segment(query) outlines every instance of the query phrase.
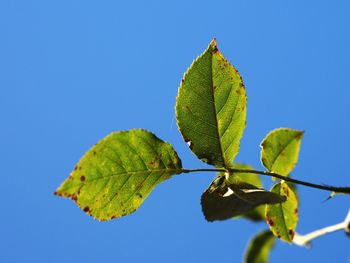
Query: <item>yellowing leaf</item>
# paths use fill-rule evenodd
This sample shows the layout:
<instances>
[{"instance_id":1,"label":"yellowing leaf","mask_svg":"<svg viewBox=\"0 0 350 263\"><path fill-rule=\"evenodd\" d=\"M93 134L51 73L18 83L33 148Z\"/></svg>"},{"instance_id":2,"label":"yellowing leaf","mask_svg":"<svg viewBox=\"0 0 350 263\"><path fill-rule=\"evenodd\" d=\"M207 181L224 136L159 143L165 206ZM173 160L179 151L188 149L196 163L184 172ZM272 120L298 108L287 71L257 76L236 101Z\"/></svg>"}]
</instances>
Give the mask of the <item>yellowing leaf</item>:
<instances>
[{"instance_id":1,"label":"yellowing leaf","mask_svg":"<svg viewBox=\"0 0 350 263\"><path fill-rule=\"evenodd\" d=\"M261 152L261 159L263 164L269 171L286 176L293 170L298 160L299 151L302 137L304 132L287 128L280 128L274 130L267 135L264 139L261 144L262 151Z\"/></svg>"},{"instance_id":2,"label":"yellowing leaf","mask_svg":"<svg viewBox=\"0 0 350 263\"><path fill-rule=\"evenodd\" d=\"M237 71L224 57L224 56L217 50L215 38L210 44L207 50L194 61L184 76L179 88L176 106L176 114L178 126L183 137L195 155L204 162L220 167L230 167L239 150L240 141L245 127L246 117L246 105L247 101L246 94L240 75Z\"/></svg>"},{"instance_id":3,"label":"yellowing leaf","mask_svg":"<svg viewBox=\"0 0 350 263\"><path fill-rule=\"evenodd\" d=\"M298 202L296 197L294 193L287 183L282 182L275 184L271 190L271 192L284 196L288 199L283 203L279 204L267 205L266 208L266 220L270 228L274 235L282 240L287 242L292 243L293 238L295 233L296 226L298 221Z\"/></svg>"},{"instance_id":4,"label":"yellowing leaf","mask_svg":"<svg viewBox=\"0 0 350 263\"><path fill-rule=\"evenodd\" d=\"M57 195L70 198L75 201L78 206L93 217L100 220L108 220L126 215L135 211L143 202L152 191L155 186L174 175L182 171L181 161L174 150L171 145L161 140L151 133L144 130L131 130L123 132L115 132L109 135L92 147L81 159L71 174L56 191Z\"/></svg>"}]
</instances>

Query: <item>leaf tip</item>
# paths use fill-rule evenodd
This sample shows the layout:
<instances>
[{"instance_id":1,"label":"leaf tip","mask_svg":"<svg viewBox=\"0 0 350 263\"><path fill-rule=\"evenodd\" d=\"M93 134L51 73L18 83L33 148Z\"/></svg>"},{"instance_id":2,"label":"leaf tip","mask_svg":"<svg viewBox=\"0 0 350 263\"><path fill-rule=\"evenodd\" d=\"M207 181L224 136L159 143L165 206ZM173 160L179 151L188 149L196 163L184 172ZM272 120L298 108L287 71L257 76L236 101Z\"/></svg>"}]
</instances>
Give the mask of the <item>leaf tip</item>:
<instances>
[{"instance_id":1,"label":"leaf tip","mask_svg":"<svg viewBox=\"0 0 350 263\"><path fill-rule=\"evenodd\" d=\"M304 134L305 134L305 130L299 130L299 135L298 133L299 137L299 138L303 138Z\"/></svg>"},{"instance_id":2,"label":"leaf tip","mask_svg":"<svg viewBox=\"0 0 350 263\"><path fill-rule=\"evenodd\" d=\"M59 187L56 191L55 190L53 194L56 196L62 197L63 196L61 192L59 191Z\"/></svg>"},{"instance_id":3,"label":"leaf tip","mask_svg":"<svg viewBox=\"0 0 350 263\"><path fill-rule=\"evenodd\" d=\"M210 45L209 45L213 50L217 50L217 42L215 36L210 43Z\"/></svg>"}]
</instances>

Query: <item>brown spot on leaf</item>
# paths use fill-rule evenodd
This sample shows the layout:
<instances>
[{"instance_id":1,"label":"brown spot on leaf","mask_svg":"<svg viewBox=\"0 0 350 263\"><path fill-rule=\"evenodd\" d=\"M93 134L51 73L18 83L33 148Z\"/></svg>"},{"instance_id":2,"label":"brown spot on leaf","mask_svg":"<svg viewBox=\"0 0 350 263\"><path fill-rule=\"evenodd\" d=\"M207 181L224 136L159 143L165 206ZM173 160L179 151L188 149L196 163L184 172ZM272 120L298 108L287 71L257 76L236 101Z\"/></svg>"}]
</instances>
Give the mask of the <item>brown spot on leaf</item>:
<instances>
[{"instance_id":1,"label":"brown spot on leaf","mask_svg":"<svg viewBox=\"0 0 350 263\"><path fill-rule=\"evenodd\" d=\"M274 221L270 218L268 219L268 223L270 226L274 226L275 225Z\"/></svg>"},{"instance_id":2,"label":"brown spot on leaf","mask_svg":"<svg viewBox=\"0 0 350 263\"><path fill-rule=\"evenodd\" d=\"M96 151L93 151L93 155L96 155Z\"/></svg>"},{"instance_id":3,"label":"brown spot on leaf","mask_svg":"<svg viewBox=\"0 0 350 263\"><path fill-rule=\"evenodd\" d=\"M136 195L140 198L142 198L143 197L141 193L136 193Z\"/></svg>"},{"instance_id":4,"label":"brown spot on leaf","mask_svg":"<svg viewBox=\"0 0 350 263\"><path fill-rule=\"evenodd\" d=\"M298 210L297 208L294 210L294 214L298 214Z\"/></svg>"},{"instance_id":5,"label":"brown spot on leaf","mask_svg":"<svg viewBox=\"0 0 350 263\"><path fill-rule=\"evenodd\" d=\"M296 138L299 139L303 137L304 131L302 132L298 134L297 134Z\"/></svg>"},{"instance_id":6,"label":"brown spot on leaf","mask_svg":"<svg viewBox=\"0 0 350 263\"><path fill-rule=\"evenodd\" d=\"M291 229L289 229L288 233L292 240L294 238L294 234L295 234L293 230Z\"/></svg>"},{"instance_id":7,"label":"brown spot on leaf","mask_svg":"<svg viewBox=\"0 0 350 263\"><path fill-rule=\"evenodd\" d=\"M84 182L86 178L85 177L83 174L81 177L80 175L80 181Z\"/></svg>"},{"instance_id":8,"label":"brown spot on leaf","mask_svg":"<svg viewBox=\"0 0 350 263\"><path fill-rule=\"evenodd\" d=\"M82 210L85 212L89 212L90 210L89 206L87 206Z\"/></svg>"},{"instance_id":9,"label":"brown spot on leaf","mask_svg":"<svg viewBox=\"0 0 350 263\"><path fill-rule=\"evenodd\" d=\"M284 193L285 193L288 198L289 196L289 191L287 187L283 186L282 189Z\"/></svg>"},{"instance_id":10,"label":"brown spot on leaf","mask_svg":"<svg viewBox=\"0 0 350 263\"><path fill-rule=\"evenodd\" d=\"M74 170L76 171L78 168L78 166L75 166Z\"/></svg>"}]
</instances>

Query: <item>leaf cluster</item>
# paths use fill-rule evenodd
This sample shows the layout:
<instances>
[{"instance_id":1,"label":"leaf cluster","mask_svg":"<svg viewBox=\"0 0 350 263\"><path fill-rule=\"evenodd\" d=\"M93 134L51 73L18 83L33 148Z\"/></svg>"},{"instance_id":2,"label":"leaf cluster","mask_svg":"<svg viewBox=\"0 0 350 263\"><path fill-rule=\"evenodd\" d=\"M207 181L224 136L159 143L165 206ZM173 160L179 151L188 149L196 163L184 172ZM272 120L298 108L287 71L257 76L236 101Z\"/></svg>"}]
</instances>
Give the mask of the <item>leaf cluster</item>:
<instances>
[{"instance_id":1,"label":"leaf cluster","mask_svg":"<svg viewBox=\"0 0 350 263\"><path fill-rule=\"evenodd\" d=\"M257 221L265 220L271 231L263 231L254 238L248 248L245 258L246 262L266 262L276 237L290 244L293 240L298 219L298 199L293 186L288 178L298 160L303 131L287 128L274 129L261 142L261 161L267 173L279 175L279 179L273 177L274 185L269 191L264 188L257 171L248 165L236 163L235 158L239 151L241 138L246 125L247 95L241 76L234 66L229 63L218 49L215 38L207 48L190 66L180 83L176 104L176 117L179 130L188 146L195 156L205 163L213 166L213 171L217 171L217 176L201 196L202 209L205 219L209 221L224 220L240 217ZM137 129L112 133L93 146L80 160L70 175L55 192L57 195L70 198L85 212L96 219L104 221L124 216L136 211L157 185L177 174L209 170L211 169L184 169L180 159L173 147L146 130Z\"/></svg>"}]
</instances>

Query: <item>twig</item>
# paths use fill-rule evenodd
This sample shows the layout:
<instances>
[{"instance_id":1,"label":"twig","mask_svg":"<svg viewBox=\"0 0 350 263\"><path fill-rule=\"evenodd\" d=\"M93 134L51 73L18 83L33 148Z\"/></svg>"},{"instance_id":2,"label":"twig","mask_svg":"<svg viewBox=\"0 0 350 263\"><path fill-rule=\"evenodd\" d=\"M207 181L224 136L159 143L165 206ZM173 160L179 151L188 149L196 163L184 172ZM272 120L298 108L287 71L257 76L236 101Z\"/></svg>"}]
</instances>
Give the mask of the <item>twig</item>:
<instances>
[{"instance_id":1,"label":"twig","mask_svg":"<svg viewBox=\"0 0 350 263\"><path fill-rule=\"evenodd\" d=\"M200 172L219 172L240 173L246 173L259 174L267 176L275 177L283 180L297 184L306 186L308 187L331 191L333 192L346 194L350 194L350 187L337 187L333 186L316 184L308 182L295 179L271 172L255 170L245 169L239 169L231 168L227 170L223 168L221 169L183 169L182 171L183 173Z\"/></svg>"},{"instance_id":2,"label":"twig","mask_svg":"<svg viewBox=\"0 0 350 263\"><path fill-rule=\"evenodd\" d=\"M309 248L311 247L311 240L312 240L326 234L342 230L345 230L349 235L350 233L350 208L344 221L340 223L333 225L317 230L305 235L300 235L296 233L293 239L293 243L297 245L302 246Z\"/></svg>"}]
</instances>

